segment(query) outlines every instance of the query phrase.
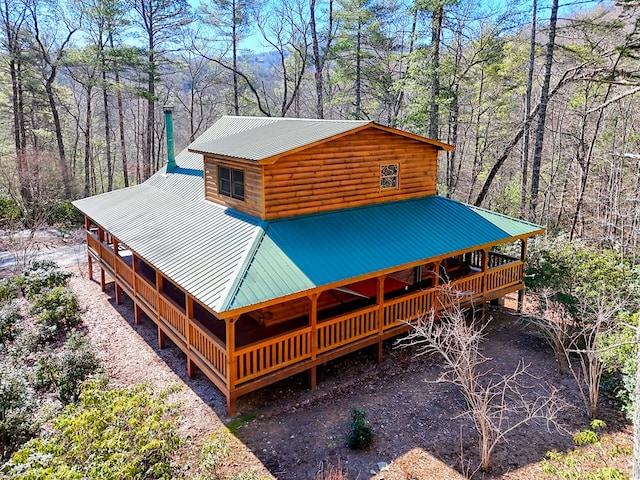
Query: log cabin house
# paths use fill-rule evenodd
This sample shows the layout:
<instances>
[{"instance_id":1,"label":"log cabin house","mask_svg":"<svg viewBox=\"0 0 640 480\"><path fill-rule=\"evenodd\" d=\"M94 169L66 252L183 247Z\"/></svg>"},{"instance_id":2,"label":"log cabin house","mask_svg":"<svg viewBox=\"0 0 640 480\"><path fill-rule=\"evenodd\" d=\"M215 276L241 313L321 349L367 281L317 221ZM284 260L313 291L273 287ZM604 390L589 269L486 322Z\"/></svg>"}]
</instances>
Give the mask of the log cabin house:
<instances>
[{"instance_id":1,"label":"log cabin house","mask_svg":"<svg viewBox=\"0 0 640 480\"><path fill-rule=\"evenodd\" d=\"M376 344L381 358L383 341L408 330L408 322L443 304L440 296L442 278L471 301L483 303L522 289L527 238L542 232L542 227L436 195L437 158L439 151L453 149L450 145L371 122L275 118L223 117L176 157L172 153L171 113L167 111L168 164L142 184L73 202L85 216L90 277L95 264L99 265L101 286L105 288L105 274L115 282L115 301L126 295L134 302L136 324L144 314L157 324L159 346L163 347L168 336L185 354L188 376L198 368L226 395L228 411L233 416L237 397L306 370L313 388L317 366L353 351ZM520 255L513 257L498 252L504 243L519 246Z\"/></svg>"}]
</instances>

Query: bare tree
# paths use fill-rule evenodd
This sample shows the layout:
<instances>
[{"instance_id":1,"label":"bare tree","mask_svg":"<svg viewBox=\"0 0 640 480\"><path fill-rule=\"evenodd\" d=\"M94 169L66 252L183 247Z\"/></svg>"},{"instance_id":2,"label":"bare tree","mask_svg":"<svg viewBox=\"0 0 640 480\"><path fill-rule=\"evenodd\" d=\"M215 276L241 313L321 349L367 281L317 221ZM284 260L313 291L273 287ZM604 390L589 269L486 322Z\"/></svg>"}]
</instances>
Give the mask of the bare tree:
<instances>
[{"instance_id":1,"label":"bare tree","mask_svg":"<svg viewBox=\"0 0 640 480\"><path fill-rule=\"evenodd\" d=\"M550 289L544 289L536 293L539 303L539 308L537 313L524 316L524 321L536 329L553 350L558 366L559 373L563 374L568 371L569 367L568 361L569 357L567 351L571 344L572 332L576 330L574 320L568 313L564 305L558 301L552 300L556 293Z\"/></svg>"},{"instance_id":2,"label":"bare tree","mask_svg":"<svg viewBox=\"0 0 640 480\"><path fill-rule=\"evenodd\" d=\"M485 336L486 323L477 326L467 321L468 309L462 307L470 303L464 294L455 291L447 283L441 293L446 297L442 303L449 306L437 314L435 310L420 318L406 338L400 341L402 346L418 346L418 355L435 354L442 358L444 370L438 381L450 383L459 387L466 401L465 414L470 417L479 436L480 470L489 471L491 456L496 447L507 439L508 435L527 423L538 420L559 428L557 415L563 406L552 387L548 385L546 393L541 393L539 384L534 390L525 387L523 380L528 377L527 366L522 362L510 373L495 381L490 368L484 366L490 360L480 352L480 345Z\"/></svg>"},{"instance_id":3,"label":"bare tree","mask_svg":"<svg viewBox=\"0 0 640 480\"><path fill-rule=\"evenodd\" d=\"M582 299L578 315L582 319L581 328L572 333L569 346L566 351L569 369L575 380L584 403L587 415L593 420L597 417L601 378L605 367L605 363L602 357L602 343L603 336L612 331L612 324L617 313L623 309L625 301L619 298L611 298L605 295Z\"/></svg>"}]
</instances>

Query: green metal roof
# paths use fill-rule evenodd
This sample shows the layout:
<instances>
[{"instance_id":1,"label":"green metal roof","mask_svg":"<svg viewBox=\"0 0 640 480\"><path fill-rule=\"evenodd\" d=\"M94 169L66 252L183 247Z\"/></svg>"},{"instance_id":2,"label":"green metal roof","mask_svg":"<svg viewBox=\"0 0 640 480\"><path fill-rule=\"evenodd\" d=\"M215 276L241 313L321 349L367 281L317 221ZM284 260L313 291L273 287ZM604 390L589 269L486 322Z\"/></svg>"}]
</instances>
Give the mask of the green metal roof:
<instances>
[{"instance_id":1,"label":"green metal roof","mask_svg":"<svg viewBox=\"0 0 640 480\"><path fill-rule=\"evenodd\" d=\"M371 121L303 119L297 118L253 117L224 116L187 148L194 152L216 154L226 156L258 161L344 133L371 123Z\"/></svg>"},{"instance_id":2,"label":"green metal roof","mask_svg":"<svg viewBox=\"0 0 640 480\"><path fill-rule=\"evenodd\" d=\"M219 313L245 308L285 296L299 294L310 289L353 279L450 253L542 232L540 226L436 196L275 220L264 221L205 200L201 155L185 150L176 156L177 168L168 174L163 168L143 184L75 201L74 205L199 301ZM261 125L281 124L283 119L244 119L237 121L221 120L203 134L198 141L233 136ZM337 122L321 123L319 131L331 124L331 136L335 134ZM294 137L287 137L289 150L297 143ZM262 145L256 140L249 150L258 151ZM308 120L296 125L312 125L314 121ZM352 128L354 122L344 122Z\"/></svg>"},{"instance_id":3,"label":"green metal roof","mask_svg":"<svg viewBox=\"0 0 640 480\"><path fill-rule=\"evenodd\" d=\"M434 140L378 125L370 121L260 117L224 116L188 147L191 152L206 153L249 160L258 161L279 155L369 125L391 131L431 144L439 148L449 149L453 147Z\"/></svg>"},{"instance_id":4,"label":"green metal roof","mask_svg":"<svg viewBox=\"0 0 640 480\"><path fill-rule=\"evenodd\" d=\"M263 224L264 234L254 252L247 260L243 275L223 306L223 310L233 310L281 296L347 280L486 244L495 243L540 232L540 226L501 215L438 196L429 196L412 200L388 203L271 221Z\"/></svg>"}]
</instances>

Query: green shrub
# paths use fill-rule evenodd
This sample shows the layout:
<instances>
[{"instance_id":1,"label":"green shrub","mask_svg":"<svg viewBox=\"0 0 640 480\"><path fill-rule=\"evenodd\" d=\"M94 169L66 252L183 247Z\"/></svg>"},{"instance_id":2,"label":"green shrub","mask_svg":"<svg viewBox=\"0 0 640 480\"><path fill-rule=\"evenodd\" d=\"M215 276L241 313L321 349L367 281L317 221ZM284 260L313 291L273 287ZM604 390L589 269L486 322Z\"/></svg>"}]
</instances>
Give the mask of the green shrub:
<instances>
[{"instance_id":1,"label":"green shrub","mask_svg":"<svg viewBox=\"0 0 640 480\"><path fill-rule=\"evenodd\" d=\"M22 275L15 278L27 297L33 300L35 296L41 294L45 290L68 285L68 279L72 276L71 272L61 270L55 262L46 261L32 261L22 274Z\"/></svg>"},{"instance_id":2,"label":"green shrub","mask_svg":"<svg viewBox=\"0 0 640 480\"><path fill-rule=\"evenodd\" d=\"M34 415L37 408L37 402L36 393L30 381L30 376L26 369L8 365L0 364L0 459L6 458L36 433L39 427L34 420Z\"/></svg>"},{"instance_id":3,"label":"green shrub","mask_svg":"<svg viewBox=\"0 0 640 480\"><path fill-rule=\"evenodd\" d=\"M576 446L592 446L590 451L585 451L581 449L575 449L565 453L554 451L547 452L541 465L543 473L553 478L572 480L625 480L627 476L619 470L607 465L612 458L621 455L631 456L631 451L625 450L614 444L608 449L603 440L597 432L607 426L604 422L596 419L590 423L590 428L581 431L572 436ZM593 467L599 464L605 464L605 467Z\"/></svg>"},{"instance_id":4,"label":"green shrub","mask_svg":"<svg viewBox=\"0 0 640 480\"><path fill-rule=\"evenodd\" d=\"M352 421L351 422L351 427L347 436L347 446L351 449L363 450L369 448L372 443L373 439L371 428L367 421L365 412L359 409L355 408L351 412Z\"/></svg>"},{"instance_id":5,"label":"green shrub","mask_svg":"<svg viewBox=\"0 0 640 480\"><path fill-rule=\"evenodd\" d=\"M14 226L21 216L22 215L20 207L18 203L10 197L2 195L0 198L0 227L6 228Z\"/></svg>"},{"instance_id":6,"label":"green shrub","mask_svg":"<svg viewBox=\"0 0 640 480\"><path fill-rule=\"evenodd\" d=\"M0 280L0 305L12 301L18 297L18 286L13 278L4 278Z\"/></svg>"},{"instance_id":7,"label":"green shrub","mask_svg":"<svg viewBox=\"0 0 640 480\"><path fill-rule=\"evenodd\" d=\"M81 385L98 371L100 367L100 361L91 350L89 345L79 332L72 330L61 352L52 352L48 355L43 356L38 362L38 367L36 371L36 376L39 385L53 391L61 402L66 404L78 401L81 389Z\"/></svg>"},{"instance_id":8,"label":"green shrub","mask_svg":"<svg viewBox=\"0 0 640 480\"><path fill-rule=\"evenodd\" d=\"M12 302L6 304L0 308L0 345L3 345L13 340L16 335L16 326L22 318L18 307L16 303Z\"/></svg>"},{"instance_id":9,"label":"green shrub","mask_svg":"<svg viewBox=\"0 0 640 480\"><path fill-rule=\"evenodd\" d=\"M3 468L14 480L29 480L54 478L62 480L91 478L116 479L172 479L181 477L181 471L172 463L172 458L182 443L176 428L176 408L167 403L168 392L155 393L150 386L116 389L107 389L103 383L87 384L80 396L78 404L70 404L53 422L53 432L50 436L33 439L12 455L11 460Z\"/></svg>"},{"instance_id":10,"label":"green shrub","mask_svg":"<svg viewBox=\"0 0 640 480\"><path fill-rule=\"evenodd\" d=\"M54 327L57 329L67 329L77 326L81 320L78 309L79 306L77 298L71 289L65 286L59 286L43 292L35 298L32 306L31 313L37 315L37 322L48 327Z\"/></svg>"},{"instance_id":11,"label":"green shrub","mask_svg":"<svg viewBox=\"0 0 640 480\"><path fill-rule=\"evenodd\" d=\"M201 474L198 478L203 479L219 479L221 469L228 460L231 450L231 433L227 428L214 432L207 443L202 447L200 457L200 466Z\"/></svg>"}]
</instances>

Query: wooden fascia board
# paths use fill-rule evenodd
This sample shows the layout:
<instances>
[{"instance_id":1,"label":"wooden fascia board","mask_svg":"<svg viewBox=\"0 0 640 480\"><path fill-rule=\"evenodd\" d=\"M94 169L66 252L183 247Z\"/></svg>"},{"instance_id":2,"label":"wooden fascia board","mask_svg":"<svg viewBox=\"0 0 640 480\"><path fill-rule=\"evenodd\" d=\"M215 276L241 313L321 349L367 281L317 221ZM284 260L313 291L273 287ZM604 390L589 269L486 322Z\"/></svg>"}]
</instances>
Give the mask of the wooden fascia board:
<instances>
[{"instance_id":1,"label":"wooden fascia board","mask_svg":"<svg viewBox=\"0 0 640 480\"><path fill-rule=\"evenodd\" d=\"M427 258L401 265L359 276L339 281L276 298L260 303L219 313L219 318L223 319L240 315L288 301L320 294L325 291L344 286L364 280L389 275L393 273L428 263L434 263L450 257L478 250L484 250L492 247L526 238L539 233L544 232L544 229L531 233L510 237L496 241L476 245L470 248L462 249L433 257Z\"/></svg>"},{"instance_id":2,"label":"wooden fascia board","mask_svg":"<svg viewBox=\"0 0 640 480\"><path fill-rule=\"evenodd\" d=\"M227 156L208 152L204 152L189 150L194 153L199 153L203 155L203 161L207 158L212 159L218 161L234 163L245 165L254 166L259 165L257 160L243 158L239 157Z\"/></svg>"},{"instance_id":3,"label":"wooden fascia board","mask_svg":"<svg viewBox=\"0 0 640 480\"><path fill-rule=\"evenodd\" d=\"M414 134L391 127L388 127L375 123L371 125L373 129L374 128L390 133L394 134L408 138L418 141L422 143L429 144L443 150L448 151L452 151L456 148L449 144L442 142L426 137Z\"/></svg>"},{"instance_id":4,"label":"wooden fascia board","mask_svg":"<svg viewBox=\"0 0 640 480\"><path fill-rule=\"evenodd\" d=\"M257 161L259 165L270 165L276 163L280 158L306 150L343 137L357 133L367 128L371 128L375 123L371 122L369 123L329 137L292 149L286 151Z\"/></svg>"}]
</instances>

